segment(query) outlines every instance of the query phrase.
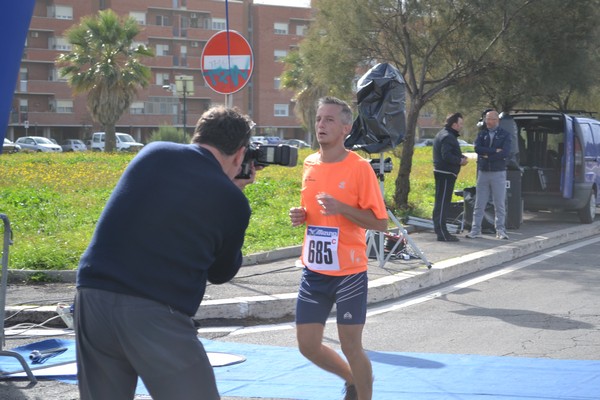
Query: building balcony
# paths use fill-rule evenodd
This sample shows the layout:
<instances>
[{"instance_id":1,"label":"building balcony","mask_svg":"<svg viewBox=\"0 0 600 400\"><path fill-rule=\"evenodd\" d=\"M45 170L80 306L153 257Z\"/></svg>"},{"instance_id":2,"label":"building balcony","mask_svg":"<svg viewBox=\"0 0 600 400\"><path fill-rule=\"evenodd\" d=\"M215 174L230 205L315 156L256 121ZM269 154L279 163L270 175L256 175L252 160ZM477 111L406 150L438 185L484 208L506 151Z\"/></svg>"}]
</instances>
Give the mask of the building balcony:
<instances>
[{"instance_id":1,"label":"building balcony","mask_svg":"<svg viewBox=\"0 0 600 400\"><path fill-rule=\"evenodd\" d=\"M39 48L35 48L25 47L22 58L22 63L32 62L48 64L54 64L55 60L61 53L65 53L65 50L58 50Z\"/></svg>"},{"instance_id":2,"label":"building balcony","mask_svg":"<svg viewBox=\"0 0 600 400\"><path fill-rule=\"evenodd\" d=\"M69 98L72 96L72 90L68 85L66 81L31 80L26 81L18 81L15 92L18 94L39 95L56 97Z\"/></svg>"},{"instance_id":3,"label":"building balcony","mask_svg":"<svg viewBox=\"0 0 600 400\"><path fill-rule=\"evenodd\" d=\"M32 31L51 31L59 33L62 33L76 23L78 21L63 19L58 19L54 18L33 16L30 23L29 30Z\"/></svg>"}]
</instances>

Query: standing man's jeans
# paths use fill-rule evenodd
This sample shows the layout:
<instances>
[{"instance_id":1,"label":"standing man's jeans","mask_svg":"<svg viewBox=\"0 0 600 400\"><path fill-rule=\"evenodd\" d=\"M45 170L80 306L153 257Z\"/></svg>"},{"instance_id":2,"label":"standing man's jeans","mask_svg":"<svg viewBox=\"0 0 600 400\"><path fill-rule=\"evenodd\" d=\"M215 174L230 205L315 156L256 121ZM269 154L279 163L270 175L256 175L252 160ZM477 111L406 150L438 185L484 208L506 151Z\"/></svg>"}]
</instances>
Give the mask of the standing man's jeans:
<instances>
[{"instance_id":1,"label":"standing man's jeans","mask_svg":"<svg viewBox=\"0 0 600 400\"><path fill-rule=\"evenodd\" d=\"M505 224L506 176L506 171L483 171L479 170L477 175L476 192L476 198L473 215L473 225L471 229L471 233L480 235L482 222L486 205L491 196L495 211L495 226L496 232L505 232Z\"/></svg>"}]
</instances>

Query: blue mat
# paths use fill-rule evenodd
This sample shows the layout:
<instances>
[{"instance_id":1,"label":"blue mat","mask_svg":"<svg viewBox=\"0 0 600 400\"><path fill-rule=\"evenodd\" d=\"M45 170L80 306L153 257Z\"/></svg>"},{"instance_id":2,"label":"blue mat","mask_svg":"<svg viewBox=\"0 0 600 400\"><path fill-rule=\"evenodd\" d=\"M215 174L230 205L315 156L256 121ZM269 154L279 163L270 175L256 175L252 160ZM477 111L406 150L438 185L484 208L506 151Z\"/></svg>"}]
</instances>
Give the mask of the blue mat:
<instances>
[{"instance_id":1,"label":"blue mat","mask_svg":"<svg viewBox=\"0 0 600 400\"><path fill-rule=\"evenodd\" d=\"M379 400L547 400L600 400L600 361L564 360L441 354L380 352L370 351L369 356L373 364L375 378L373 398ZM223 396L311 400L334 399L340 397L343 384L340 379L319 369L303 358L295 348L242 344L202 340L207 351L239 354L246 357L246 361L240 364L214 368L220 392ZM42 366L47 367L55 364L74 361L74 341L51 340L14 349L28 359L29 353L34 349L69 347L67 352L47 360ZM20 364L14 358L0 357L0 372L21 370ZM138 386L137 394L148 394L141 382ZM62 377L61 381L76 384L76 380Z\"/></svg>"},{"instance_id":2,"label":"blue mat","mask_svg":"<svg viewBox=\"0 0 600 400\"><path fill-rule=\"evenodd\" d=\"M49 339L43 341L23 346L13 349L3 349L6 351L11 351L20 354L25 360L32 371L54 366L71 363L75 361L75 342L72 340ZM9 356L0 356L0 378L9 374L23 371L21 364L15 357ZM38 362L34 362L30 359L30 355L34 350L41 351L46 351L50 349L58 349L65 348L66 350L44 358Z\"/></svg>"},{"instance_id":3,"label":"blue mat","mask_svg":"<svg viewBox=\"0 0 600 400\"><path fill-rule=\"evenodd\" d=\"M373 398L379 400L509 400L555 399L560 400L600 400L600 361L564 360L418 353L369 352L375 378ZM319 369L306 361L296 349L278 347L216 342L205 343L208 351L229 351L244 355L248 359L245 363L222 369L215 369L219 389L222 395L248 397L268 397L303 400L339 399L343 384L340 379Z\"/></svg>"}]
</instances>

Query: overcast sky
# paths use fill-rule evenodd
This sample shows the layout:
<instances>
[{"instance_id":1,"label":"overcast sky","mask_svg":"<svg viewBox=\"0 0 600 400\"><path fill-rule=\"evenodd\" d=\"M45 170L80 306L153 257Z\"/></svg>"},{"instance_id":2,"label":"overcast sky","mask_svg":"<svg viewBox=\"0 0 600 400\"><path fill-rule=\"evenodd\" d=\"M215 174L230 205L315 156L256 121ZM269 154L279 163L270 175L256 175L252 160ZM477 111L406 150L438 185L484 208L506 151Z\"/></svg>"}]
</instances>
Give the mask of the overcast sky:
<instances>
[{"instance_id":1,"label":"overcast sky","mask_svg":"<svg viewBox=\"0 0 600 400\"><path fill-rule=\"evenodd\" d=\"M309 7L310 5L310 0L254 0L254 3L261 4L277 5L298 6Z\"/></svg>"}]
</instances>

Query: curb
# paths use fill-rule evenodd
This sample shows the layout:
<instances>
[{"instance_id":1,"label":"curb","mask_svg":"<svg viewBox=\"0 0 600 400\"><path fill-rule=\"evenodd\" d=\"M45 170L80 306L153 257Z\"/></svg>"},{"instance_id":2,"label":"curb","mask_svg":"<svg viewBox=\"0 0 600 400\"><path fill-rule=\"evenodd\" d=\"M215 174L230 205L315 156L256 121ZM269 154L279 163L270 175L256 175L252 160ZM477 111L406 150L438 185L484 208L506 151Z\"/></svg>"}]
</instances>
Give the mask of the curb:
<instances>
[{"instance_id":1,"label":"curb","mask_svg":"<svg viewBox=\"0 0 600 400\"><path fill-rule=\"evenodd\" d=\"M424 269L403 271L391 276L378 279L369 283L368 305L374 304L399 298L423 289L443 284L466 275L480 271L563 244L600 234L600 222L588 225L577 226L514 242L494 248L434 263L430 270ZM231 320L253 319L258 320L279 319L293 316L295 311L296 293L289 293L277 295L244 297L221 300L204 300L194 318L200 320L220 319Z\"/></svg>"},{"instance_id":2,"label":"curb","mask_svg":"<svg viewBox=\"0 0 600 400\"><path fill-rule=\"evenodd\" d=\"M436 286L473 273L480 271L563 244L600 234L600 221L587 225L580 225L514 242L497 247L445 260L435 262L431 269L422 268L404 271L369 282L368 304L374 304L399 298L427 288ZM218 300L204 300L194 317L197 321L210 320L223 320L238 321L249 319L266 321L293 317L295 311L297 292L284 294L241 297ZM55 304L51 306L16 306L6 307L6 312L14 315L12 322L42 323L53 317L58 317ZM248 255L244 258L243 266L247 266L299 256L301 249L300 245L267 252ZM62 282L75 283L75 271L47 271L49 275ZM9 278L26 279L29 274L41 271L9 270Z\"/></svg>"}]
</instances>

